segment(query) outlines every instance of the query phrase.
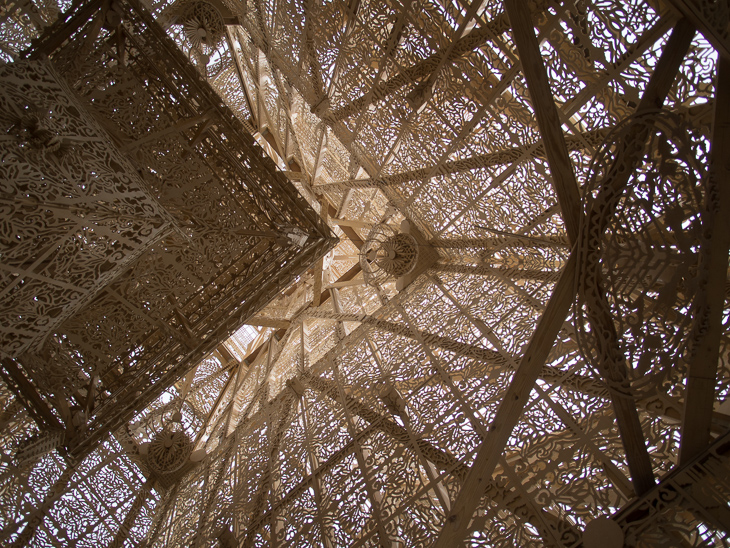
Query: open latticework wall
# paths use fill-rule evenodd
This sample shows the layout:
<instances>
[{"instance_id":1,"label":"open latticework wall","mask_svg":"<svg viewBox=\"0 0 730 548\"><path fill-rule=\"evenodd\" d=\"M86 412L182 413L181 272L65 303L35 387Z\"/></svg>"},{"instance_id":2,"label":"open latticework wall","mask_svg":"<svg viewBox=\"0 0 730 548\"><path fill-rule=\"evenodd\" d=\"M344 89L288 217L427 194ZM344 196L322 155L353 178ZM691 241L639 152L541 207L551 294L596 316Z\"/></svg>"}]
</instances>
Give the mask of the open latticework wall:
<instances>
[{"instance_id":1,"label":"open latticework wall","mask_svg":"<svg viewBox=\"0 0 730 548\"><path fill-rule=\"evenodd\" d=\"M2 462L0 466L0 543L16 546L485 546L730 547L730 361L728 357L728 294L730 107L730 6L723 0L338 1L192 0L153 2L92 0L70 4L6 3L0 22L1 84L12 91L0 146L8 187L0 195L0 300ZM71 125L39 107L43 86L61 90ZM115 161L99 183L88 175L100 153L84 147L81 135ZM18 115L11 114L31 87L39 98ZM33 298L55 291L65 299L54 308ZM49 183L62 178L66 194Z\"/></svg>"}]
</instances>

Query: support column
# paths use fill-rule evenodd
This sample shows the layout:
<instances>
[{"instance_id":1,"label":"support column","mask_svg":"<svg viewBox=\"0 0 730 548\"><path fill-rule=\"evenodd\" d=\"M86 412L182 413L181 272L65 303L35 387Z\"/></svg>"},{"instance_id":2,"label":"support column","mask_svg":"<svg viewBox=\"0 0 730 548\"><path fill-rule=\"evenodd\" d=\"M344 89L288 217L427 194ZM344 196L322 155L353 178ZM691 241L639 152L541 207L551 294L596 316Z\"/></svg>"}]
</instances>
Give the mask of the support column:
<instances>
[{"instance_id":1,"label":"support column","mask_svg":"<svg viewBox=\"0 0 730 548\"><path fill-rule=\"evenodd\" d=\"M697 298L698 304L693 312L693 327L690 346L691 350L681 436L680 463L684 463L704 450L709 445L721 338L724 330L722 316L725 305L728 263L728 250L730 246L730 190L728 186L730 174L727 158L730 151L730 107L726 98L715 102L715 113L711 154L710 174L706 184L706 203L703 213L703 233L709 236L703 241L700 252L701 266L700 290ZM718 59L717 88L717 98L724 98L730 90L730 58L722 56Z\"/></svg>"}]
</instances>

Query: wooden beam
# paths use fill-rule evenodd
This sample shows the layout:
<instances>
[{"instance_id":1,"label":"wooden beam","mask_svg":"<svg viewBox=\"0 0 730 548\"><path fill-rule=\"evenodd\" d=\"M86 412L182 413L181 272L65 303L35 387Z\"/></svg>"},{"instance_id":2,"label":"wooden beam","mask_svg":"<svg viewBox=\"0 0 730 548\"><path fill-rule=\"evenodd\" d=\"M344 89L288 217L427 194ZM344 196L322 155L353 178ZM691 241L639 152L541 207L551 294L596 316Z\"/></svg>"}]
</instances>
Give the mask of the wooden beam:
<instances>
[{"instance_id":1,"label":"wooden beam","mask_svg":"<svg viewBox=\"0 0 730 548\"><path fill-rule=\"evenodd\" d=\"M588 255L595 251L594 232L597 222L601 232L605 217L614 213L613 209L605 209L601 200L607 191L610 195L623 192L636 168L644 158L647 132L633 131L617 143L624 151L621 160L614 161L607 171L597 198L598 202L586 216L585 239L579 243L581 254L579 268L580 292L593 295L593 299L586 299L587 314L593 333L601 333L602 351L598 366L607 381L628 466L637 495L643 494L655 485L655 479L634 397L630 390L612 388L630 386L626 361L620 346L611 311L601 283L599 257ZM661 108L691 43L695 30L687 20L681 20L676 25L649 81L636 112L640 114ZM587 287L590 282L594 287Z\"/></svg>"},{"instance_id":2,"label":"wooden beam","mask_svg":"<svg viewBox=\"0 0 730 548\"><path fill-rule=\"evenodd\" d=\"M529 342L523 356L489 429L488 435L480 445L478 452L442 530L433 548L452 548L461 544L465 536L472 517L487 487L492 480L492 476L512 432L524 410L533 387L542 370L559 331L563 325L575 296L574 287L576 268L576 253L572 253L563 270L534 333Z\"/></svg>"},{"instance_id":3,"label":"wooden beam","mask_svg":"<svg viewBox=\"0 0 730 548\"><path fill-rule=\"evenodd\" d=\"M47 427L56 428L63 428L60 422L53 414L50 408L42 398L34 386L26 377L22 372L14 360L7 358L1 359L2 368L17 387L20 392L21 398L21 402L26 402L30 406L29 411L37 420L40 419Z\"/></svg>"},{"instance_id":4,"label":"wooden beam","mask_svg":"<svg viewBox=\"0 0 730 548\"><path fill-rule=\"evenodd\" d=\"M682 62L688 51L696 31L691 22L685 18L677 22L648 83L636 112L638 114L648 111L662 108L668 94L675 80Z\"/></svg>"},{"instance_id":5,"label":"wooden beam","mask_svg":"<svg viewBox=\"0 0 730 548\"><path fill-rule=\"evenodd\" d=\"M691 506L693 516L689 517L696 525L700 520L719 531L730 532L730 514L728 510L726 498L721 497L718 488L722 483L719 479L728 477L730 464L728 457L728 448L730 444L730 431L725 432L693 458L682 464L674 467L653 489L639 497L634 498L610 518L625 528L638 524L656 523L655 518L667 509L667 501L670 505L680 503L685 511ZM682 545L683 537L672 542L670 537L666 542L666 546L689 546L688 542ZM677 492L681 492L681 497L677 497Z\"/></svg>"},{"instance_id":6,"label":"wooden beam","mask_svg":"<svg viewBox=\"0 0 730 548\"><path fill-rule=\"evenodd\" d=\"M313 298L312 305L317 308L321 302L321 294L323 281L324 267L324 256L318 260L314 270L314 275ZM320 200L321 210L321 214L325 223L327 222L329 215L329 211L328 202L324 200Z\"/></svg>"},{"instance_id":7,"label":"wooden beam","mask_svg":"<svg viewBox=\"0 0 730 548\"><path fill-rule=\"evenodd\" d=\"M120 147L121 152L131 152L159 139L185 131L203 123L209 122L214 114L211 110L205 113L180 120L167 127L146 134Z\"/></svg>"},{"instance_id":8,"label":"wooden beam","mask_svg":"<svg viewBox=\"0 0 730 548\"><path fill-rule=\"evenodd\" d=\"M545 66L542 59L528 4L522 0L505 0L504 6L512 27L512 35L518 51L529 93L541 135L552 177L553 184L561 210L564 223L571 243L577 242L579 230L580 208L580 198L576 181L557 107L554 101Z\"/></svg>"},{"instance_id":9,"label":"wooden beam","mask_svg":"<svg viewBox=\"0 0 730 548\"><path fill-rule=\"evenodd\" d=\"M527 280L547 282L555 280L559 273L557 271L499 267L494 267L482 265L449 263L441 262L434 265L428 270L431 272L446 272L459 273L482 276L502 276L514 280Z\"/></svg>"},{"instance_id":10,"label":"wooden beam","mask_svg":"<svg viewBox=\"0 0 730 548\"><path fill-rule=\"evenodd\" d=\"M80 7L77 12L69 19L65 23L61 23L62 17L54 24L47 28L37 42L34 41L27 54L28 59L38 60L50 55L61 46L64 42L70 38L72 34L85 25L104 4L104 0L94 0Z\"/></svg>"},{"instance_id":11,"label":"wooden beam","mask_svg":"<svg viewBox=\"0 0 730 548\"><path fill-rule=\"evenodd\" d=\"M153 477L147 479L138 489L136 496L123 521L112 541L107 548L121 548L129 538L130 533L134 526L137 520L142 507L146 505L152 490L155 486L156 479Z\"/></svg>"},{"instance_id":12,"label":"wooden beam","mask_svg":"<svg viewBox=\"0 0 730 548\"><path fill-rule=\"evenodd\" d=\"M262 352L266 352L270 346L272 338L280 340L286 335L287 331L282 324L282 328L271 334L268 340L252 351L249 355L245 357L242 363L247 364L252 364L251 368ZM208 421L216 413L225 393L228 389L236 376L236 373L232 373L218 396L211 412L208 416ZM360 272L360 266L357 262L353 267L340 277L338 281L345 281L350 280ZM195 447L197 448L210 423L206 422L200 430L195 441ZM321 295L321 303L326 302L331 296L330 290L325 290ZM271 320L273 324L274 321L286 322L290 327L292 323L287 320ZM228 353L224 345L220 345L219 350ZM251 322L257 322L254 318ZM236 368L240 369L240 363ZM232 397L235 398L235 392ZM232 360L233 357L229 355Z\"/></svg>"},{"instance_id":13,"label":"wooden beam","mask_svg":"<svg viewBox=\"0 0 730 548\"><path fill-rule=\"evenodd\" d=\"M362 239L355 229L349 226L341 225L340 228L343 232L351 241L359 250L364 243ZM328 207L329 218L336 218L337 214L337 211L334 206L330 205Z\"/></svg>"},{"instance_id":14,"label":"wooden beam","mask_svg":"<svg viewBox=\"0 0 730 548\"><path fill-rule=\"evenodd\" d=\"M328 284L327 289L346 287L362 285L366 285L366 282L362 279L360 280L355 280L339 281Z\"/></svg>"},{"instance_id":15,"label":"wooden beam","mask_svg":"<svg viewBox=\"0 0 730 548\"><path fill-rule=\"evenodd\" d=\"M700 288L697 306L693 314L692 349L686 388L682 427L679 465L684 464L705 450L710 442L710 430L713 412L720 343L724 328L722 320L728 277L728 251L730 243L730 166L726 160L730 155L730 102L726 99L730 91L730 58L719 57L717 69L715 111L709 175L706 185L705 204L703 214L702 233L711 236L701 244L700 263L703 270L700 274Z\"/></svg>"},{"instance_id":16,"label":"wooden beam","mask_svg":"<svg viewBox=\"0 0 730 548\"><path fill-rule=\"evenodd\" d=\"M707 0L669 0L669 3L695 26L720 54L722 57L730 58L730 40L727 35L727 18L717 17L717 23L713 24L712 18L706 16L714 14L720 15L723 8L727 9L727 4L722 0L714 2Z\"/></svg>"},{"instance_id":17,"label":"wooden beam","mask_svg":"<svg viewBox=\"0 0 730 548\"><path fill-rule=\"evenodd\" d=\"M276 319L257 316L246 321L245 325L257 326L262 327L269 327L277 329L287 329L290 325L291 322L287 320Z\"/></svg>"},{"instance_id":18,"label":"wooden beam","mask_svg":"<svg viewBox=\"0 0 730 548\"><path fill-rule=\"evenodd\" d=\"M230 51L231 51L237 75L239 79L246 104L253 120L253 125L247 121L243 124L252 135L261 125L257 117L257 112L254 105L245 75L245 69L237 48L236 43L238 40L238 35L233 33L230 28L226 28L226 35Z\"/></svg>"},{"instance_id":19,"label":"wooden beam","mask_svg":"<svg viewBox=\"0 0 730 548\"><path fill-rule=\"evenodd\" d=\"M442 164L433 164L426 167L410 170L375 178L348 179L331 183L326 183L313 186L313 191L318 195L328 191L337 190L379 188L401 185L408 182L428 180L433 177L472 171L478 169L506 165L529 158L542 158L546 155L542 142L535 142L463 159L447 161ZM570 151L580 151L585 150L587 146L598 146L610 132L611 128L602 128L596 130L566 137L566 145Z\"/></svg>"},{"instance_id":20,"label":"wooden beam","mask_svg":"<svg viewBox=\"0 0 730 548\"><path fill-rule=\"evenodd\" d=\"M525 246L530 245L546 247L555 247L570 248L569 244L565 236L558 234L545 235L538 237L516 234L504 234L506 235L480 238L445 239L439 238L428 240L427 244L435 248L454 249L473 249L481 251L512 245L521 245Z\"/></svg>"},{"instance_id":21,"label":"wooden beam","mask_svg":"<svg viewBox=\"0 0 730 548\"><path fill-rule=\"evenodd\" d=\"M331 223L339 225L341 227L348 227L364 229L368 229L372 228L373 224L372 222L348 219L330 218Z\"/></svg>"},{"instance_id":22,"label":"wooden beam","mask_svg":"<svg viewBox=\"0 0 730 548\"><path fill-rule=\"evenodd\" d=\"M212 417L218 413L218 408L219 408L224 396L228 390L230 386L234 381L241 366L241 363L235 366L236 372L232 371L225 383L222 389L218 395L204 423L199 430L193 443L194 449L200 449L200 442L208 429Z\"/></svg>"},{"instance_id":23,"label":"wooden beam","mask_svg":"<svg viewBox=\"0 0 730 548\"><path fill-rule=\"evenodd\" d=\"M452 62L483 45L488 41L508 30L508 23L503 12L482 27L478 28L446 45L427 58L403 70L393 77L386 81L379 81L365 94L330 114L332 122L339 122L365 111L369 106L386 98L393 93L403 87L429 77L446 63ZM541 0L538 7L540 8L547 3Z\"/></svg>"},{"instance_id":24,"label":"wooden beam","mask_svg":"<svg viewBox=\"0 0 730 548\"><path fill-rule=\"evenodd\" d=\"M439 470L447 472L457 477L463 477L467 471L464 464L449 453L413 432L406 412L405 417L398 417L403 421L403 426L387 415L379 413L369 405L346 393L341 398L336 382L307 372L301 379L309 386L323 395L344 406L363 419L372 427L384 433L395 443L410 448L422 461L422 466L432 465ZM549 528L545 522L560 522L560 519L541 508L535 507L530 495L520 490L518 482L511 482L506 491L497 488L494 482L490 481L489 485L496 494L495 501L498 505L534 526L544 534L548 534ZM531 510L525 514L521 511L525 505L531 505ZM563 528L570 530L573 526L563 522ZM434 483L434 489L442 484L429 477Z\"/></svg>"}]
</instances>

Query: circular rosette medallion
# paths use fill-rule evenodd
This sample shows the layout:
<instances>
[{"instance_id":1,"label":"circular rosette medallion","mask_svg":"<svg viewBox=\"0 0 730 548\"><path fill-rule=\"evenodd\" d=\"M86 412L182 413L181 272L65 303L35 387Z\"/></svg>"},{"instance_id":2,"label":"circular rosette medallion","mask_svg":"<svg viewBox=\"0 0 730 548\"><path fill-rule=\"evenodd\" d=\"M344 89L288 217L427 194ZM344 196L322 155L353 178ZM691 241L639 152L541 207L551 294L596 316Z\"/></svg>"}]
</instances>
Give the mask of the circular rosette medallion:
<instances>
[{"instance_id":1,"label":"circular rosette medallion","mask_svg":"<svg viewBox=\"0 0 730 548\"><path fill-rule=\"evenodd\" d=\"M167 430L163 430L157 434L151 442L149 446L147 457L149 467L155 472L159 474L165 474L174 472L180 469L189 459L193 449L193 445L188 435L183 432L174 432Z\"/></svg>"},{"instance_id":2,"label":"circular rosette medallion","mask_svg":"<svg viewBox=\"0 0 730 548\"><path fill-rule=\"evenodd\" d=\"M374 284L379 284L392 279L396 279L409 273L414 269L418 260L418 244L414 237L406 233L399 233L389 225L379 224L374 226L363 246L360 256L360 262L367 283Z\"/></svg>"}]
</instances>

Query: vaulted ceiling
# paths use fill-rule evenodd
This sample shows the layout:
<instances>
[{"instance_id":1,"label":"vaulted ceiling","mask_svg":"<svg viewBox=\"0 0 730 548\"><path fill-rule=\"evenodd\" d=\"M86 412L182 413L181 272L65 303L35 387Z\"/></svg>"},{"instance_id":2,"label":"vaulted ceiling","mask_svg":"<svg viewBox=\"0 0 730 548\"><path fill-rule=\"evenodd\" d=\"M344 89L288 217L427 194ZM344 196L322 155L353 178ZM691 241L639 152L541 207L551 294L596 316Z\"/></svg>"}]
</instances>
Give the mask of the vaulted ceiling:
<instances>
[{"instance_id":1,"label":"vaulted ceiling","mask_svg":"<svg viewBox=\"0 0 730 548\"><path fill-rule=\"evenodd\" d=\"M728 546L728 337L728 167L728 10L711 1L365 1L103 0L68 4L7 2L0 17L2 193L0 197L0 335L3 369L0 540L16 546L602 546Z\"/></svg>"}]
</instances>

